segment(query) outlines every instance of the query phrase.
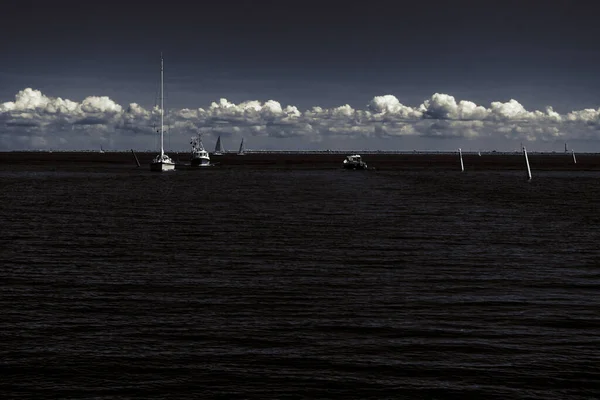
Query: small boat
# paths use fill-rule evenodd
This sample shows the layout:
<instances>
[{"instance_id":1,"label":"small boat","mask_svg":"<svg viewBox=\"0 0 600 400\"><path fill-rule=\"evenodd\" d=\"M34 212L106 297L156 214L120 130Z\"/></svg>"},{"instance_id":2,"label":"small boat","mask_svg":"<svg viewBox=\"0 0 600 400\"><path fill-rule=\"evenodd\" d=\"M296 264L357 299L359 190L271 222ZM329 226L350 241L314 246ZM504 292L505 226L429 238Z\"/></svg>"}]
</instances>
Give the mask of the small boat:
<instances>
[{"instance_id":1,"label":"small boat","mask_svg":"<svg viewBox=\"0 0 600 400\"><path fill-rule=\"evenodd\" d=\"M350 155L346 156L346 160L345 158L343 162L343 166L345 169L360 170L366 170L367 168L367 164L363 161L362 160L360 155L354 154L356 155Z\"/></svg>"},{"instance_id":2,"label":"small boat","mask_svg":"<svg viewBox=\"0 0 600 400\"><path fill-rule=\"evenodd\" d=\"M204 149L202 141L201 135L202 134L198 133L197 137L192 137L191 143L192 147L191 154L191 167L201 167L210 166L210 160L209 153Z\"/></svg>"},{"instance_id":3,"label":"small boat","mask_svg":"<svg viewBox=\"0 0 600 400\"><path fill-rule=\"evenodd\" d=\"M244 141L243 137L237 154L238 155L245 155Z\"/></svg>"},{"instance_id":4,"label":"small boat","mask_svg":"<svg viewBox=\"0 0 600 400\"><path fill-rule=\"evenodd\" d=\"M160 109L161 125L160 133L161 141L161 149L160 154L155 157L150 164L151 171L158 171L158 172L175 170L175 162L169 156L164 153L164 87L164 77L163 58L161 52L161 90L160 97L161 105Z\"/></svg>"},{"instance_id":5,"label":"small boat","mask_svg":"<svg viewBox=\"0 0 600 400\"><path fill-rule=\"evenodd\" d=\"M216 143L214 152L213 153L214 156L218 156L223 155L224 151L221 141L221 140L220 136L219 136Z\"/></svg>"}]
</instances>

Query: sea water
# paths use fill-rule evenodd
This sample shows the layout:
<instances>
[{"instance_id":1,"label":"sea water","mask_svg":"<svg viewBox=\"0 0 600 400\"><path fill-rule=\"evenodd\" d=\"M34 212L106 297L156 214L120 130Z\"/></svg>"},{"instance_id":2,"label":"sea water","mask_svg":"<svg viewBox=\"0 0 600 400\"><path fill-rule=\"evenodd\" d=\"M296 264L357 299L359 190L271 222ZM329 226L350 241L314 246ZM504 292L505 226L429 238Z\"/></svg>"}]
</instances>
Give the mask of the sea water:
<instances>
[{"instance_id":1,"label":"sea water","mask_svg":"<svg viewBox=\"0 0 600 400\"><path fill-rule=\"evenodd\" d=\"M4 170L0 175L0 369L2 398L156 399L189 398L384 398L587 399L599 396L600 362L599 171L538 172L530 183L521 171L372 171L209 168L160 174L128 167L66 171L29 172Z\"/></svg>"}]
</instances>

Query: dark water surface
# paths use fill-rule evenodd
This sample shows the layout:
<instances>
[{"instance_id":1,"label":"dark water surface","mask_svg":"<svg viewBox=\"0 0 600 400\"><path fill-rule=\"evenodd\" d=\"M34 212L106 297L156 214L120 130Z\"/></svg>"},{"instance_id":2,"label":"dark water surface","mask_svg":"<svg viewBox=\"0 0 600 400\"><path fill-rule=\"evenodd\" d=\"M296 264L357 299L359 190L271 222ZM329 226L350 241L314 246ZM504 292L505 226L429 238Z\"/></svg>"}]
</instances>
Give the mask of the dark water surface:
<instances>
[{"instance_id":1,"label":"dark water surface","mask_svg":"<svg viewBox=\"0 0 600 400\"><path fill-rule=\"evenodd\" d=\"M0 259L0 393L3 398L139 398L377 398L588 399L600 396L600 250L600 171L542 171L530 182L523 181L523 171L483 171L469 172L417 170L352 172L339 169L289 169L215 168L159 174L140 169L110 167L81 170L30 171L5 167L0 172L0 224L2 231Z\"/></svg>"}]
</instances>

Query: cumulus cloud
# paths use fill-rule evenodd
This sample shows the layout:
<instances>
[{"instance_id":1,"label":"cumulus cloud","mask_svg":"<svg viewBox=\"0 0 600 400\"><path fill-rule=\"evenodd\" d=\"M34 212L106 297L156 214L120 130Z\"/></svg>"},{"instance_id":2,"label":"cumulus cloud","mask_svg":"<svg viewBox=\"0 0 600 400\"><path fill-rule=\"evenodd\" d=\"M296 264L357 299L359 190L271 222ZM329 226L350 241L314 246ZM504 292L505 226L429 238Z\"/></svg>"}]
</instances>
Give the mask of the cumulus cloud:
<instances>
[{"instance_id":1,"label":"cumulus cloud","mask_svg":"<svg viewBox=\"0 0 600 400\"><path fill-rule=\"evenodd\" d=\"M468 120L482 120L488 118L490 114L489 110L470 101L463 100L457 103L454 97L446 94L435 93L432 97L424 102L419 108L425 117L435 119Z\"/></svg>"},{"instance_id":2,"label":"cumulus cloud","mask_svg":"<svg viewBox=\"0 0 600 400\"><path fill-rule=\"evenodd\" d=\"M405 136L435 138L501 138L515 140L541 141L573 138L600 139L600 108L575 111L562 115L549 106L542 110L528 110L515 99L491 102L487 107L468 100L458 100L449 94L436 93L417 106L404 105L394 95L375 96L362 107L354 108L348 104L327 108L315 106L303 111L292 105L284 105L274 100L261 101L251 100L236 104L222 97L205 108L166 110L165 123L173 141L185 149L190 135L200 132L212 136L271 138L295 138L299 144L338 139L382 139ZM106 96L89 96L79 102L45 95L41 91L27 88L17 93L14 100L0 103L0 145L6 149L17 148L59 147L66 145L85 149L109 142L118 147L137 142L137 148L151 148L161 119L159 108L146 109L135 102L124 107Z\"/></svg>"}]
</instances>

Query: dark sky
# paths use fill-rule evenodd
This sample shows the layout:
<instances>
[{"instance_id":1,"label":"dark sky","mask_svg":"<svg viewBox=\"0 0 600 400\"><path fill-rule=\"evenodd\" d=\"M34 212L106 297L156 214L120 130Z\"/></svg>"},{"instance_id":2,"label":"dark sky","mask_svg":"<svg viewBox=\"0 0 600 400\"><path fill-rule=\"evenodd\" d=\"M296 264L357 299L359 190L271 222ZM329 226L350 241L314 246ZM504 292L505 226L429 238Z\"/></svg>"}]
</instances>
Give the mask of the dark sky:
<instances>
[{"instance_id":1,"label":"dark sky","mask_svg":"<svg viewBox=\"0 0 600 400\"><path fill-rule=\"evenodd\" d=\"M14 95L15 89L33 85L50 87L55 95L97 88L115 96L127 81L133 90L144 90L133 86L152 81L158 52L164 51L171 92L180 86L207 94L198 98L202 103L223 96L239 102L246 96L263 100L271 96L300 106L349 104L360 106L376 95L390 93L409 103L420 102L435 92L450 93L477 102L518 98L526 106L537 107L552 103L558 108L596 104L600 87L597 69L600 53L597 43L600 32L594 11L581 3L561 1L547 2L526 1L480 2L338 2L314 1L292 2L273 1L167 2L150 7L148 2L68 2L9 1L3 8L1 32L3 59L11 60L1 64L3 97ZM193 96L176 100L195 107Z\"/></svg>"},{"instance_id":2,"label":"dark sky","mask_svg":"<svg viewBox=\"0 0 600 400\"><path fill-rule=\"evenodd\" d=\"M223 97L236 104L248 100L273 100L305 110L314 106L335 107L346 104L362 109L376 96L391 94L405 105L417 107L435 93L445 93L489 108L491 102L517 100L528 110L542 110L549 105L562 114L587 108L597 109L600 102L599 46L600 28L593 3L576 1L350 1L241 1L183 2L175 0L161 3L131 2L4 1L0 16L0 103L13 100L18 91L30 87L50 96L80 101L90 95L107 96L123 106L133 102L152 107L156 99L159 53L164 52L167 106L175 108L204 108Z\"/></svg>"}]
</instances>

